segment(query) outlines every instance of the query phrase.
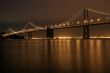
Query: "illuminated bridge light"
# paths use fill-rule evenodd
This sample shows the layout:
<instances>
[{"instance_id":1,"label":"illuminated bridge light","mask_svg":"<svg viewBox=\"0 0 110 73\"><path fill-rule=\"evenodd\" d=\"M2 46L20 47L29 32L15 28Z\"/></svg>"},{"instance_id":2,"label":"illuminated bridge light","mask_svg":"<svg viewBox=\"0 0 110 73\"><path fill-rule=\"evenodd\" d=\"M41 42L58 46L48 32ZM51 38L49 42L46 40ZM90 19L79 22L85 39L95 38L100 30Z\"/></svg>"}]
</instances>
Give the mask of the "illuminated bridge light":
<instances>
[{"instance_id":1,"label":"illuminated bridge light","mask_svg":"<svg viewBox=\"0 0 110 73\"><path fill-rule=\"evenodd\" d=\"M39 38L34 37L30 39L36 40L34 39L41 39Z\"/></svg>"},{"instance_id":2,"label":"illuminated bridge light","mask_svg":"<svg viewBox=\"0 0 110 73\"><path fill-rule=\"evenodd\" d=\"M38 30L42 28L38 26Z\"/></svg>"},{"instance_id":3,"label":"illuminated bridge light","mask_svg":"<svg viewBox=\"0 0 110 73\"><path fill-rule=\"evenodd\" d=\"M86 20L84 20L84 23L88 23L88 21Z\"/></svg>"},{"instance_id":4,"label":"illuminated bridge light","mask_svg":"<svg viewBox=\"0 0 110 73\"><path fill-rule=\"evenodd\" d=\"M62 26L62 24L59 24L59 26Z\"/></svg>"},{"instance_id":5,"label":"illuminated bridge light","mask_svg":"<svg viewBox=\"0 0 110 73\"><path fill-rule=\"evenodd\" d=\"M55 28L58 28L60 26L56 24L55 23Z\"/></svg>"},{"instance_id":6,"label":"illuminated bridge light","mask_svg":"<svg viewBox=\"0 0 110 73\"><path fill-rule=\"evenodd\" d=\"M57 24L51 26L54 28L57 28Z\"/></svg>"},{"instance_id":7,"label":"illuminated bridge light","mask_svg":"<svg viewBox=\"0 0 110 73\"><path fill-rule=\"evenodd\" d=\"M62 39L72 39L72 37L57 37L55 38Z\"/></svg>"},{"instance_id":8,"label":"illuminated bridge light","mask_svg":"<svg viewBox=\"0 0 110 73\"><path fill-rule=\"evenodd\" d=\"M69 23L65 23L68 25L69 25Z\"/></svg>"},{"instance_id":9,"label":"illuminated bridge light","mask_svg":"<svg viewBox=\"0 0 110 73\"><path fill-rule=\"evenodd\" d=\"M78 22L77 20L77 24L80 24L79 20Z\"/></svg>"},{"instance_id":10,"label":"illuminated bridge light","mask_svg":"<svg viewBox=\"0 0 110 73\"><path fill-rule=\"evenodd\" d=\"M102 19L98 18L97 21L100 21Z\"/></svg>"},{"instance_id":11,"label":"illuminated bridge light","mask_svg":"<svg viewBox=\"0 0 110 73\"><path fill-rule=\"evenodd\" d=\"M53 24L52 26L51 24L50 28L54 28Z\"/></svg>"},{"instance_id":12,"label":"illuminated bridge light","mask_svg":"<svg viewBox=\"0 0 110 73\"><path fill-rule=\"evenodd\" d=\"M91 19L90 22L93 22L95 20Z\"/></svg>"},{"instance_id":13,"label":"illuminated bridge light","mask_svg":"<svg viewBox=\"0 0 110 73\"><path fill-rule=\"evenodd\" d=\"M64 26L65 26L65 24L61 24Z\"/></svg>"}]
</instances>

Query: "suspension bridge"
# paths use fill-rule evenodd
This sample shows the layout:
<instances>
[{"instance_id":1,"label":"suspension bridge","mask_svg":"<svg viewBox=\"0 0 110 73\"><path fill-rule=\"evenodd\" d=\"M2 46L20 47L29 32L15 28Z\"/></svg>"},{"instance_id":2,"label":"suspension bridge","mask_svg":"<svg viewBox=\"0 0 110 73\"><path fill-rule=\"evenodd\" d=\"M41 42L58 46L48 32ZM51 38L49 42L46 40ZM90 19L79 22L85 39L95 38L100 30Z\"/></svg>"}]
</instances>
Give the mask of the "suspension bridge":
<instances>
[{"instance_id":1,"label":"suspension bridge","mask_svg":"<svg viewBox=\"0 0 110 73\"><path fill-rule=\"evenodd\" d=\"M47 37L48 38L53 38L54 36L54 30L56 29L71 28L73 27L73 29L76 27L82 27L83 29L83 38L86 39L90 38L89 27L90 26L95 25L110 24L110 14L105 12L95 10L87 8L83 8L85 9L82 9L77 13L71 17L69 18L65 21L59 24L56 24L48 26L39 26L31 22L28 23L25 27L18 31L15 31L11 28L9 28L3 36L4 37L10 36L15 34L30 33L28 32L39 31L46 31Z\"/></svg>"}]
</instances>

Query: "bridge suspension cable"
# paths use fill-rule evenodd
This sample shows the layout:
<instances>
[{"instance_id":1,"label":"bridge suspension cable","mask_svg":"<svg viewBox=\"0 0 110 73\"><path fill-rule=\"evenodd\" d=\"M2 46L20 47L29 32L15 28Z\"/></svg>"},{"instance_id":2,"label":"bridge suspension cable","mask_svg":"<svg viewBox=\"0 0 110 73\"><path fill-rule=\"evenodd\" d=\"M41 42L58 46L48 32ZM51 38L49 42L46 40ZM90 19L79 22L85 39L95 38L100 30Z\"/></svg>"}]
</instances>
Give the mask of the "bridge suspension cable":
<instances>
[{"instance_id":1,"label":"bridge suspension cable","mask_svg":"<svg viewBox=\"0 0 110 73\"><path fill-rule=\"evenodd\" d=\"M110 13L108 13L104 12L91 9L88 8L88 11L95 12L96 13L105 15L110 16Z\"/></svg>"},{"instance_id":2,"label":"bridge suspension cable","mask_svg":"<svg viewBox=\"0 0 110 73\"><path fill-rule=\"evenodd\" d=\"M83 10L82 8L80 11L68 19L62 23L62 24L70 22L74 20L78 17L79 17Z\"/></svg>"}]
</instances>

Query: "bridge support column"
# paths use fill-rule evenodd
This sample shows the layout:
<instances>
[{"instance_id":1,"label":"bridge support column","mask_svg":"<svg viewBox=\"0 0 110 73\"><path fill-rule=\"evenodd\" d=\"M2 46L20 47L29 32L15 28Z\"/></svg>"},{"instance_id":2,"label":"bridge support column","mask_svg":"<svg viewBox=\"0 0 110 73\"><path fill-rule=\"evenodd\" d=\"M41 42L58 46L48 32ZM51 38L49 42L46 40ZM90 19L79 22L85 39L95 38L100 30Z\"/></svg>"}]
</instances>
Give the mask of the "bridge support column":
<instances>
[{"instance_id":1,"label":"bridge support column","mask_svg":"<svg viewBox=\"0 0 110 73\"><path fill-rule=\"evenodd\" d=\"M32 37L32 32L27 32L27 39L31 39Z\"/></svg>"},{"instance_id":2,"label":"bridge support column","mask_svg":"<svg viewBox=\"0 0 110 73\"><path fill-rule=\"evenodd\" d=\"M49 38L54 38L54 29L48 27L46 31L46 37Z\"/></svg>"},{"instance_id":3,"label":"bridge support column","mask_svg":"<svg viewBox=\"0 0 110 73\"><path fill-rule=\"evenodd\" d=\"M89 26L87 25L86 24L83 28L83 39L89 39L90 35L89 37Z\"/></svg>"},{"instance_id":4,"label":"bridge support column","mask_svg":"<svg viewBox=\"0 0 110 73\"><path fill-rule=\"evenodd\" d=\"M88 18L88 9L86 8L84 8L84 17L83 22L84 20L83 27L83 39L89 39L90 35L89 37L89 31Z\"/></svg>"}]
</instances>

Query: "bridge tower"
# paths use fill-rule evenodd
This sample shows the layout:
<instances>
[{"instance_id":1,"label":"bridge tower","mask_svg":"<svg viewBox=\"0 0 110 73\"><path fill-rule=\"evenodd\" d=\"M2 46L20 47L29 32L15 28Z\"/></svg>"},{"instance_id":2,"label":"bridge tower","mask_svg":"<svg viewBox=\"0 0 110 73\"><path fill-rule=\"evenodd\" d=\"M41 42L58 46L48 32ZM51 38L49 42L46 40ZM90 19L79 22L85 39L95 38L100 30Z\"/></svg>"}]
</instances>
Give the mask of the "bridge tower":
<instances>
[{"instance_id":1,"label":"bridge tower","mask_svg":"<svg viewBox=\"0 0 110 73\"><path fill-rule=\"evenodd\" d=\"M49 38L54 38L54 29L49 27L47 27L46 33L46 37Z\"/></svg>"},{"instance_id":2,"label":"bridge tower","mask_svg":"<svg viewBox=\"0 0 110 73\"><path fill-rule=\"evenodd\" d=\"M84 8L83 16L84 14L83 19L84 19L83 28L83 39L89 39L90 38L89 33L89 27L87 19L88 21L88 9L86 8Z\"/></svg>"},{"instance_id":3,"label":"bridge tower","mask_svg":"<svg viewBox=\"0 0 110 73\"><path fill-rule=\"evenodd\" d=\"M32 32L27 32L27 39L31 39L32 37Z\"/></svg>"}]
</instances>

